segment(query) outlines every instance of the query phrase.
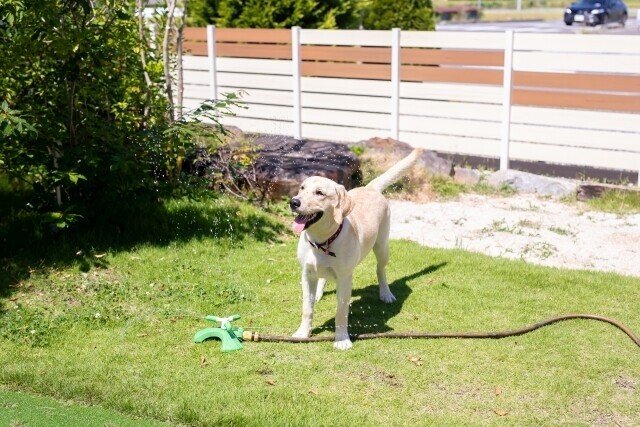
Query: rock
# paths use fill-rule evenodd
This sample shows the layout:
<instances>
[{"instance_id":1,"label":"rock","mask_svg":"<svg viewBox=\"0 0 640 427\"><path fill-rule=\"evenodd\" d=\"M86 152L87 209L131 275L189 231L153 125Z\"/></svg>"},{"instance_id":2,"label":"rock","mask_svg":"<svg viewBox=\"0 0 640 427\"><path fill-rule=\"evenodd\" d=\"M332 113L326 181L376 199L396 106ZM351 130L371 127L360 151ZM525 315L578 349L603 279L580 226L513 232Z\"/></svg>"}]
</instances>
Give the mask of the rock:
<instances>
[{"instance_id":1,"label":"rock","mask_svg":"<svg viewBox=\"0 0 640 427\"><path fill-rule=\"evenodd\" d=\"M255 164L258 183L266 189L270 198L277 198L295 195L301 182L307 177L317 175L331 179L343 185L350 190L355 184L359 171L359 161L355 154L345 144L323 141L307 140L297 141L291 137L272 135L256 135L252 142L258 146L259 156Z\"/></svg>"},{"instance_id":2,"label":"rock","mask_svg":"<svg viewBox=\"0 0 640 427\"><path fill-rule=\"evenodd\" d=\"M496 171L488 176L487 182L494 187L499 187L505 184L509 185L521 192L528 193L536 193L542 195L555 197L559 198L575 194L578 186L576 182L567 179L547 177L514 170Z\"/></svg>"},{"instance_id":3,"label":"rock","mask_svg":"<svg viewBox=\"0 0 640 427\"><path fill-rule=\"evenodd\" d=\"M472 185L477 184L480 180L482 176L481 172L475 169L465 168L457 166L454 166L453 175L452 177L454 181L463 184Z\"/></svg>"},{"instance_id":4,"label":"rock","mask_svg":"<svg viewBox=\"0 0 640 427\"><path fill-rule=\"evenodd\" d=\"M216 154L223 154L234 149L248 146L255 150L256 156L253 166L255 171L255 183L268 198L275 199L292 196L297 193L300 183L307 177L317 175L326 177L343 185L349 189L353 187L359 177L360 164L358 158L345 144L310 140L297 141L291 137L272 135L245 134L238 129L229 129L228 139L222 140L228 143ZM183 170L187 173L203 176L212 176L223 171L217 169L221 158L204 147L200 147L185 159Z\"/></svg>"},{"instance_id":5,"label":"rock","mask_svg":"<svg viewBox=\"0 0 640 427\"><path fill-rule=\"evenodd\" d=\"M603 183L585 182L586 183L579 183L577 195L578 200L585 200L594 198L602 196L606 192L610 191L631 192L640 193L640 188L627 186L608 184Z\"/></svg>"},{"instance_id":6,"label":"rock","mask_svg":"<svg viewBox=\"0 0 640 427\"><path fill-rule=\"evenodd\" d=\"M409 154L413 149L409 144L390 138L381 138L375 137L351 145L363 147L366 153L380 154L400 158ZM450 160L442 158L432 151L425 150L419 160L418 164L426 169L430 174L437 175L451 175L453 164Z\"/></svg>"}]
</instances>

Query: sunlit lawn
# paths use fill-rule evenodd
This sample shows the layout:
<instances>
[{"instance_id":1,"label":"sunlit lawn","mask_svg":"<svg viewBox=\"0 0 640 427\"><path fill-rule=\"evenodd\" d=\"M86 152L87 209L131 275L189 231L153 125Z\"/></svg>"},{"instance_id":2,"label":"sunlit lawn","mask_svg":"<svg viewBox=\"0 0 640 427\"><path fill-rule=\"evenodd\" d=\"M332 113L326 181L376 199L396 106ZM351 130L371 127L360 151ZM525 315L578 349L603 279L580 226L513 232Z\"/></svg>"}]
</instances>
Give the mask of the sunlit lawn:
<instances>
[{"instance_id":1,"label":"sunlit lawn","mask_svg":"<svg viewBox=\"0 0 640 427\"><path fill-rule=\"evenodd\" d=\"M223 199L169 202L164 210L141 213L73 238L59 237L54 243L29 245L2 260L0 331L0 385L5 390L15 390L100 406L99 411L114 411L113 425L125 425L130 417L197 425L297 425L518 424L640 424L640 351L626 336L607 325L585 321L565 322L515 339L472 341L450 340L360 341L348 352L336 352L330 343L305 344L247 343L241 352L222 354L216 342L192 343L193 333L208 324L200 318L207 314L242 314L238 325L263 332L290 334L296 329L300 314L299 270L295 258L296 240L286 232L277 216ZM404 241L394 241L388 275L398 302L387 306L378 301L373 256L357 269L351 313L352 331L465 331L509 329L561 313L592 312L617 318L640 332L640 279L608 274L552 269L455 250L435 250ZM331 333L336 302L333 284L318 305L314 322L319 334ZM0 423L17 421L42 426L17 410L12 418L0 417Z\"/></svg>"}]
</instances>

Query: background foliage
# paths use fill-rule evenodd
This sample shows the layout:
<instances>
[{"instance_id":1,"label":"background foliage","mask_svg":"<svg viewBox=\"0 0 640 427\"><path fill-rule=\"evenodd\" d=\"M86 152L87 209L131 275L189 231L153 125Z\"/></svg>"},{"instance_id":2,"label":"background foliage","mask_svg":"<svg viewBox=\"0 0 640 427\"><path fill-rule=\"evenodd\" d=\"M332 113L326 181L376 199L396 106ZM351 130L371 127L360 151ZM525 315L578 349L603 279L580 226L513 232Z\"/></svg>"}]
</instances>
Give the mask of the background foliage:
<instances>
[{"instance_id":1,"label":"background foliage","mask_svg":"<svg viewBox=\"0 0 640 427\"><path fill-rule=\"evenodd\" d=\"M363 23L365 29L370 29L385 30L396 27L406 30L435 30L435 23L431 0L372 0L366 10Z\"/></svg>"},{"instance_id":2,"label":"background foliage","mask_svg":"<svg viewBox=\"0 0 640 427\"><path fill-rule=\"evenodd\" d=\"M278 28L287 28L293 26L328 29L334 28L349 29L361 27L367 29L388 29L393 28L429 30L434 28L434 23L431 0L423 0L281 0L190 0L188 4L189 14L189 25L202 26L213 23L221 27Z\"/></svg>"}]
</instances>

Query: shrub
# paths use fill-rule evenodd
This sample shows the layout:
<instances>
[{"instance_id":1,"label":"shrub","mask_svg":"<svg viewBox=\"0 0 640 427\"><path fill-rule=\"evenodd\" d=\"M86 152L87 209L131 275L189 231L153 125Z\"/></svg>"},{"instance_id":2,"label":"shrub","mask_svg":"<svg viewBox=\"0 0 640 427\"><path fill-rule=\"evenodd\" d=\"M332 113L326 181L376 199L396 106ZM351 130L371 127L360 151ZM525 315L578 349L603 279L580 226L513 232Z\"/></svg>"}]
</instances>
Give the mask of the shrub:
<instances>
[{"instance_id":1,"label":"shrub","mask_svg":"<svg viewBox=\"0 0 640 427\"><path fill-rule=\"evenodd\" d=\"M14 111L14 115L29 123L35 131L9 133L1 148L2 168L12 179L19 180L39 196L38 205L44 207L54 205L53 188L62 187L62 200L77 204L108 191L117 194L153 186L169 158L167 148L156 137L164 125L166 106L162 90L160 61L149 58L148 71L152 80L151 86L145 83L139 52L141 47L134 11L119 2L100 2L101 7L84 0L69 1L49 0L9 0L0 11L5 24L0 30L1 45L8 47L0 58L0 98Z\"/></svg>"},{"instance_id":2,"label":"shrub","mask_svg":"<svg viewBox=\"0 0 640 427\"><path fill-rule=\"evenodd\" d=\"M218 115L236 102L232 99L206 103L193 114L179 120L172 120L168 111L160 43L156 40L154 49L148 47L149 32L139 24L133 7L122 1L56 0L6 0L0 4L0 44L5 47L0 58L0 130L3 140L0 150L0 174L8 177L14 189L27 190L31 196L29 206L42 213L59 227L64 227L71 221L99 209L141 194L157 196L159 191L173 189L180 175L182 160L200 138L215 138L220 128L202 124L199 117L203 116L216 124Z\"/></svg>"},{"instance_id":3,"label":"shrub","mask_svg":"<svg viewBox=\"0 0 640 427\"><path fill-rule=\"evenodd\" d=\"M213 23L221 27L276 28L288 28L292 26L300 26L304 28L321 28L325 29L338 28L354 28L358 26L357 0L208 0L195 0L189 3L189 19L190 25L204 25Z\"/></svg>"},{"instance_id":4,"label":"shrub","mask_svg":"<svg viewBox=\"0 0 640 427\"><path fill-rule=\"evenodd\" d=\"M364 11L364 17L363 24L365 29L387 30L393 28L400 28L404 30L435 30L435 25L434 16L432 8L432 4L430 0L372 0Z\"/></svg>"}]
</instances>

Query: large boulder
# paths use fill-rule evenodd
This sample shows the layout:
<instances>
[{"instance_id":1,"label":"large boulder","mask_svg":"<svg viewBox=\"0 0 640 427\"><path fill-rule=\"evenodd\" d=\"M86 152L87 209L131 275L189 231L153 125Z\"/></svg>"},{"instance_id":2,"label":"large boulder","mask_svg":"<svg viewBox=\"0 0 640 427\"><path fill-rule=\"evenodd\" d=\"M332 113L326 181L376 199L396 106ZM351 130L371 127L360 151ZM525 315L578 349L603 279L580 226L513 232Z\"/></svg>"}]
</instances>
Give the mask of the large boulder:
<instances>
[{"instance_id":1,"label":"large boulder","mask_svg":"<svg viewBox=\"0 0 640 427\"><path fill-rule=\"evenodd\" d=\"M257 179L260 186L267 189L268 196L275 199L286 196L292 196L297 193L299 185L305 178L316 175L331 179L350 189L356 184L359 172L359 161L356 155L345 144L324 141L308 140L298 141L291 137L274 135L257 135L252 138L252 143L256 145L259 153L255 166L257 173Z\"/></svg>"},{"instance_id":2,"label":"large boulder","mask_svg":"<svg viewBox=\"0 0 640 427\"><path fill-rule=\"evenodd\" d=\"M559 198L569 196L575 194L578 186L577 182L567 179L547 177L514 170L503 170L492 173L486 181L492 186L499 187L502 185L508 185L521 192L528 193L535 193L546 196L550 196Z\"/></svg>"}]
</instances>

